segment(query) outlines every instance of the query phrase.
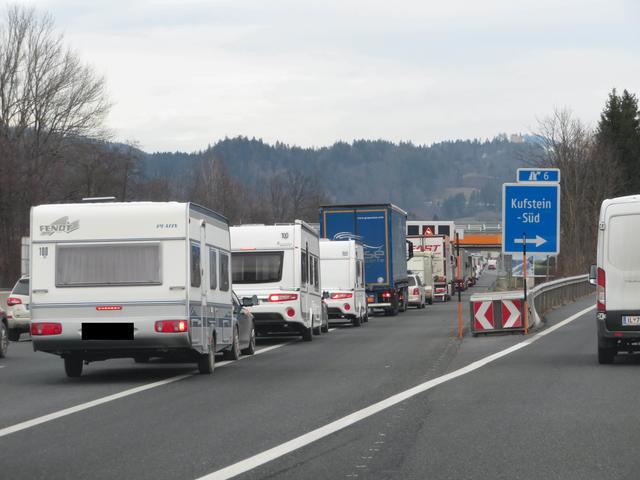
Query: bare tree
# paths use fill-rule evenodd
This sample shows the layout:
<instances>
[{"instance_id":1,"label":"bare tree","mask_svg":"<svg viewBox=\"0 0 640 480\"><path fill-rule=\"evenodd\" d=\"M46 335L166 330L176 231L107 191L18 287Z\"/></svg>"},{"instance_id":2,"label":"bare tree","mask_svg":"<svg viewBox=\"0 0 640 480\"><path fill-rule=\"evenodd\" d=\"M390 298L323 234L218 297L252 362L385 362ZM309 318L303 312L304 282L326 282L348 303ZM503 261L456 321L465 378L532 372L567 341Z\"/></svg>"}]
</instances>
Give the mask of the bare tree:
<instances>
[{"instance_id":1,"label":"bare tree","mask_svg":"<svg viewBox=\"0 0 640 480\"><path fill-rule=\"evenodd\" d=\"M539 131L537 135L544 147L542 155L534 160L537 165L559 168L562 172L561 195L561 253L559 259L559 267L562 274L585 273L595 257L599 208L602 200L615 194L623 183L623 178L611 152L597 142L593 132L572 116L571 112L565 109L555 111L553 115L539 122Z\"/></svg>"},{"instance_id":2,"label":"bare tree","mask_svg":"<svg viewBox=\"0 0 640 480\"><path fill-rule=\"evenodd\" d=\"M0 26L0 178L12 178L3 186L0 213L0 231L2 235L0 250L0 270L5 275L0 277L0 283L12 282L19 269L20 236L28 233L28 212L31 205L44 202L59 201L69 194L64 192L65 158L67 151L80 137L98 139L104 137L103 121L110 107L106 94L104 79L94 73L92 68L82 63L77 54L64 45L63 36L55 32L53 19L48 14L41 15L31 8L12 6L7 9L5 20Z\"/></svg>"}]
</instances>

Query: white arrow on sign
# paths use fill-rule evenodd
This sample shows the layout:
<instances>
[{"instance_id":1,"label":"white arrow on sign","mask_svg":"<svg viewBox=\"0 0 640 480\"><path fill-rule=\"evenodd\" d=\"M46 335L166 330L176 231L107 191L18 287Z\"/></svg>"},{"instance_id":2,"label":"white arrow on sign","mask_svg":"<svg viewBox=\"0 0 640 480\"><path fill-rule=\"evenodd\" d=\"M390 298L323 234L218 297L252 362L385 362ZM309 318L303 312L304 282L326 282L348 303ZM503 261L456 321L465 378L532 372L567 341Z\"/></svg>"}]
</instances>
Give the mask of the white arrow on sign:
<instances>
[{"instance_id":1,"label":"white arrow on sign","mask_svg":"<svg viewBox=\"0 0 640 480\"><path fill-rule=\"evenodd\" d=\"M548 241L538 235L537 234L535 239L526 239L526 243L529 244L535 244L536 248L542 245ZM516 238L515 240L514 238L514 243L519 244L523 244L523 239L521 238Z\"/></svg>"}]
</instances>

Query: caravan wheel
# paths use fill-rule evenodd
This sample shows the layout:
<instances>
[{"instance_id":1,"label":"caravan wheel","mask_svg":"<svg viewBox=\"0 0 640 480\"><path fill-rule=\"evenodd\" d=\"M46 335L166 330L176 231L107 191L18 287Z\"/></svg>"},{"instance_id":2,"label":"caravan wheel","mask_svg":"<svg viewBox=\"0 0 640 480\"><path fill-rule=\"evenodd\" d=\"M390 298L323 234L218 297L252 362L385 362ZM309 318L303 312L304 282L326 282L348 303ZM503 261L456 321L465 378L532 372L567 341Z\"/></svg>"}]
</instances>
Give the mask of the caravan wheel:
<instances>
[{"instance_id":1,"label":"caravan wheel","mask_svg":"<svg viewBox=\"0 0 640 480\"><path fill-rule=\"evenodd\" d=\"M65 357L64 362L65 372L67 376L71 378L80 377L82 373L83 367L83 362L81 358L73 357Z\"/></svg>"},{"instance_id":2,"label":"caravan wheel","mask_svg":"<svg viewBox=\"0 0 640 480\"><path fill-rule=\"evenodd\" d=\"M309 342L313 340L313 331L311 327L307 328L305 328L302 334L302 339L307 342Z\"/></svg>"}]
</instances>

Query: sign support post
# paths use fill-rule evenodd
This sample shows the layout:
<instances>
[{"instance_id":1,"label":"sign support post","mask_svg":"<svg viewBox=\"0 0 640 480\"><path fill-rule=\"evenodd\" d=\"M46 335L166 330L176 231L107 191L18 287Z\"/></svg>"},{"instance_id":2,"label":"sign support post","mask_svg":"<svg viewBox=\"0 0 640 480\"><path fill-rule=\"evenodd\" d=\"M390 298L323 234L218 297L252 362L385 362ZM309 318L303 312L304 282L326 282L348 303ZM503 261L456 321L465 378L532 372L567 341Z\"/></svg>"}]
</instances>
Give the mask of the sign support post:
<instances>
[{"instance_id":1,"label":"sign support post","mask_svg":"<svg viewBox=\"0 0 640 480\"><path fill-rule=\"evenodd\" d=\"M462 304L461 301L461 275L460 252L460 243L459 234L457 231L455 235L456 241L457 269L457 277L456 281L458 292L458 336L461 340L463 336Z\"/></svg>"},{"instance_id":2,"label":"sign support post","mask_svg":"<svg viewBox=\"0 0 640 480\"><path fill-rule=\"evenodd\" d=\"M523 233L523 281L524 303L523 321L524 325L524 334L527 335L528 331L528 312L527 289L527 250L526 233Z\"/></svg>"}]
</instances>

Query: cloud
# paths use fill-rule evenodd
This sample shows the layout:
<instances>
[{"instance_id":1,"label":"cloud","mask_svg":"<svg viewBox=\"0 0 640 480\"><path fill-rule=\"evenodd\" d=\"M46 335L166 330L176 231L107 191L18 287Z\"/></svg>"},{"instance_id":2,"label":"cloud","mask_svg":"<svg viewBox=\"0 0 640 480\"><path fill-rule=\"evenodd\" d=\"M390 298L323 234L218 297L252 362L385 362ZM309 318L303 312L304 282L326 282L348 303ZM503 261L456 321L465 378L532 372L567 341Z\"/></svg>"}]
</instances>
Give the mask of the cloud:
<instances>
[{"instance_id":1,"label":"cloud","mask_svg":"<svg viewBox=\"0 0 640 480\"><path fill-rule=\"evenodd\" d=\"M635 1L566 0L510 1L384 1L214 0L113 1L41 0L28 2L52 13L70 44L90 63L106 75L115 105L108 122L119 138L136 139L149 150L200 149L224 136L245 135L305 145L325 145L339 139L382 138L427 143L450 138L491 137L502 131L522 131L535 126L535 119L550 113L555 106L567 106L588 122L595 122L610 88L634 88L640 75L637 59L640 41L636 23L639 11Z\"/></svg>"}]
</instances>

